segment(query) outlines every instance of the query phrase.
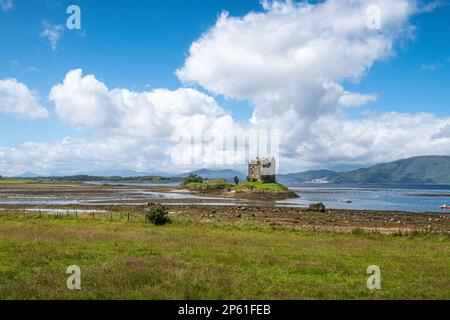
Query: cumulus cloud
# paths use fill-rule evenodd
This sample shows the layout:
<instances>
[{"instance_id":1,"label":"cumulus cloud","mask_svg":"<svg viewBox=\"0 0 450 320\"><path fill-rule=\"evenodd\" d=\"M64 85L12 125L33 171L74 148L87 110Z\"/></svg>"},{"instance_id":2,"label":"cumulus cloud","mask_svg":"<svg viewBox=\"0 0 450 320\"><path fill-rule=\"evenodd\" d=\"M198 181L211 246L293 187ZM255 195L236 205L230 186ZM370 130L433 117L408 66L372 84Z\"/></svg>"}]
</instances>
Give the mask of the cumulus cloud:
<instances>
[{"instance_id":1,"label":"cumulus cloud","mask_svg":"<svg viewBox=\"0 0 450 320\"><path fill-rule=\"evenodd\" d=\"M176 72L180 80L187 84L199 85L213 93L231 98L251 101L254 107L253 115L250 121L253 126L274 128L282 130L282 152L287 159L303 160L311 158L307 150L317 152L328 145L315 142L321 139L317 132L325 120L331 128L344 113L343 108L359 106L376 101L377 95L373 93L365 94L345 90L345 81L357 82L362 80L376 62L393 56L395 45L398 41L409 38L413 29L409 22L410 18L418 12L415 2L406 0L393 1L385 0L329 0L315 4L287 1L263 1L263 12L252 12L242 17L230 17L228 13L222 13L215 25L192 44L183 67ZM368 7L378 7L380 14L380 29L368 28ZM351 149L352 141L340 141L332 138L333 143ZM335 157L349 158L344 150L336 150ZM337 126L335 136L344 139L339 130L343 130L343 126ZM349 120L346 125L358 127L359 123ZM366 153L366 162L372 161ZM370 144L364 148L370 149Z\"/></svg>"},{"instance_id":2,"label":"cumulus cloud","mask_svg":"<svg viewBox=\"0 0 450 320\"><path fill-rule=\"evenodd\" d=\"M9 11L13 9L13 1L11 0L0 0L0 8L1 10L7 12L5 11Z\"/></svg>"},{"instance_id":3,"label":"cumulus cloud","mask_svg":"<svg viewBox=\"0 0 450 320\"><path fill-rule=\"evenodd\" d=\"M13 148L0 147L0 166L3 175L16 175L30 171L42 174L73 174L83 172L89 172L97 170L108 170L133 169L144 172L163 167L166 161L163 154L157 146L145 140L119 136L113 136L104 138L87 137L81 138L66 138L51 142L28 142Z\"/></svg>"},{"instance_id":4,"label":"cumulus cloud","mask_svg":"<svg viewBox=\"0 0 450 320\"><path fill-rule=\"evenodd\" d=\"M373 94L363 94L348 92L344 92L340 97L338 103L340 106L347 107L356 107L364 105L370 102L375 102L377 99L377 95Z\"/></svg>"},{"instance_id":5,"label":"cumulus cloud","mask_svg":"<svg viewBox=\"0 0 450 320\"><path fill-rule=\"evenodd\" d=\"M0 112L19 115L30 118L44 118L48 117L48 110L40 105L36 96L33 92L29 90L27 86L19 82L15 79L5 79L0 81Z\"/></svg>"},{"instance_id":6,"label":"cumulus cloud","mask_svg":"<svg viewBox=\"0 0 450 320\"><path fill-rule=\"evenodd\" d=\"M195 128L202 128L206 130L210 127L217 127L225 119L232 119L217 103L214 98L191 88L181 88L173 91L165 89L157 89L146 92L135 92L124 89L108 89L106 85L91 75L83 76L81 68L68 72L62 83L54 86L49 95L49 99L54 103L57 115L64 121L77 127L91 128L96 130L111 131L118 134L150 139L171 139L174 133L189 131Z\"/></svg>"},{"instance_id":7,"label":"cumulus cloud","mask_svg":"<svg viewBox=\"0 0 450 320\"><path fill-rule=\"evenodd\" d=\"M44 20L42 23L42 30L40 34L41 37L47 39L52 49L52 50L56 50L59 41L63 34L64 30L64 26L60 25L54 25Z\"/></svg>"},{"instance_id":8,"label":"cumulus cloud","mask_svg":"<svg viewBox=\"0 0 450 320\"><path fill-rule=\"evenodd\" d=\"M450 135L448 134L450 126L450 117L441 118L429 113L410 114L391 112L385 113L369 113L363 119L353 120L344 114L323 117L318 120L310 135L298 148L306 165L317 164L326 164L332 167L338 167L346 165L361 166L369 164L387 162L398 159L422 155L450 155Z\"/></svg>"}]
</instances>

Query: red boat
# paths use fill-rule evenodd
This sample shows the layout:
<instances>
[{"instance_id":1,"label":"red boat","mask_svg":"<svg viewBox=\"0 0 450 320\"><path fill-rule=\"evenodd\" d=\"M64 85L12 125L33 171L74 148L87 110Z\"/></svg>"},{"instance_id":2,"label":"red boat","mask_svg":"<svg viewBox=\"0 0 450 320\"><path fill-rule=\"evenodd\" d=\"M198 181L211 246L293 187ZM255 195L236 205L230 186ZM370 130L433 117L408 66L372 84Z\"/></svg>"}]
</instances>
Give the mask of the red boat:
<instances>
[{"instance_id":1,"label":"red boat","mask_svg":"<svg viewBox=\"0 0 450 320\"><path fill-rule=\"evenodd\" d=\"M442 208L440 209L446 210L450 210L450 206L448 205L444 205L440 207Z\"/></svg>"}]
</instances>

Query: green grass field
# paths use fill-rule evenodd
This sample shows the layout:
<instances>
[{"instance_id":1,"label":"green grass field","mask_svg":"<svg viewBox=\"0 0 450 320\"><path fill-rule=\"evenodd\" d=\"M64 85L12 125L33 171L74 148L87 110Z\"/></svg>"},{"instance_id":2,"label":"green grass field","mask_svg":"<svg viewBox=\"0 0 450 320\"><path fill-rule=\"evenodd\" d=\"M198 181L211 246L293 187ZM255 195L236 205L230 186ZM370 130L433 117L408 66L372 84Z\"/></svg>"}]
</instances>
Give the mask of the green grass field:
<instances>
[{"instance_id":1,"label":"green grass field","mask_svg":"<svg viewBox=\"0 0 450 320\"><path fill-rule=\"evenodd\" d=\"M126 214L114 216L111 223L109 215L90 217L57 217L10 213L0 213L0 299L7 299L336 299L450 299L450 239L446 236L384 236L376 234L363 234L303 233L286 230L272 230L268 225L245 222L230 224L174 218L172 223L159 228L143 222L142 216L135 216L133 221L126 222ZM82 291L66 290L66 267L78 264L82 273ZM368 265L379 265L382 273L382 290L370 291L366 287Z\"/></svg>"},{"instance_id":2,"label":"green grass field","mask_svg":"<svg viewBox=\"0 0 450 320\"><path fill-rule=\"evenodd\" d=\"M24 184L33 183L33 181L29 180L16 179L2 178L0 180L0 184Z\"/></svg>"}]
</instances>

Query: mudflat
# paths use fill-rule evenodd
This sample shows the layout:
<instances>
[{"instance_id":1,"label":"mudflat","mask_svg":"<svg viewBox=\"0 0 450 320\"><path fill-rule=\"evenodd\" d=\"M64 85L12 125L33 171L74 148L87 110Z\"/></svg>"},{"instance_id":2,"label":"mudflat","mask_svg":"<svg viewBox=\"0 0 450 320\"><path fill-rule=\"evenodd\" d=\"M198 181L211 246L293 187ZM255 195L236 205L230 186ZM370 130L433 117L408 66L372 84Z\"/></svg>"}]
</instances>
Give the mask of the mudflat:
<instances>
[{"instance_id":1,"label":"mudflat","mask_svg":"<svg viewBox=\"0 0 450 320\"><path fill-rule=\"evenodd\" d=\"M153 203L161 203L168 206L171 215L202 220L210 220L227 222L244 221L263 223L267 224L274 228L286 228L294 230L348 232L353 232L356 228L365 231L389 234L394 233L410 233L416 231L425 232L450 233L450 214L442 213L418 213L360 210L362 211L329 209L325 213L315 212L303 208L280 205L277 201L269 199L229 198L211 194L198 193L166 185L152 186L66 183L2 183L0 187L0 212L20 210L26 213L55 210L63 214L65 209L69 215L79 210L98 210L106 214L110 212L121 212L129 210L144 213L147 207Z\"/></svg>"}]
</instances>

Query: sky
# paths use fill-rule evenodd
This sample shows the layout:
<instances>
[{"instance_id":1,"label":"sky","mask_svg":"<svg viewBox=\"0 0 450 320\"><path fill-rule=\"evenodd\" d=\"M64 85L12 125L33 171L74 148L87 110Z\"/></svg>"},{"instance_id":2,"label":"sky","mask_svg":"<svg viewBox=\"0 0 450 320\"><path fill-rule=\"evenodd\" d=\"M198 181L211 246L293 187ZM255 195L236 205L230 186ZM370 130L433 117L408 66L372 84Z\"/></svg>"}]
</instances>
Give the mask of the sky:
<instances>
[{"instance_id":1,"label":"sky","mask_svg":"<svg viewBox=\"0 0 450 320\"><path fill-rule=\"evenodd\" d=\"M207 167L245 169L245 161L255 153L240 152L253 141L255 132L276 133L277 142L272 138L271 152L277 155L280 172L295 172L312 169L349 169L420 155L450 155L450 6L448 1L377 0L275 1L231 0L133 0L129 1L83 0L0 0L0 175L18 175L26 171L44 174L69 174L115 170L131 170L148 173L187 171ZM77 5L80 10L80 29L69 29L66 22L72 14L65 12L70 5ZM231 148L223 137L234 139ZM270 152L259 149L256 153L262 156ZM198 146L198 136L207 138Z\"/></svg>"}]
</instances>

